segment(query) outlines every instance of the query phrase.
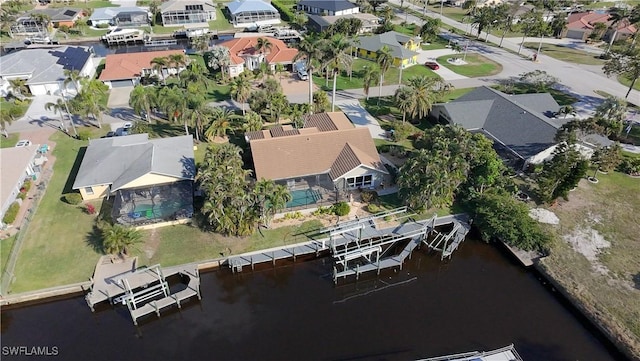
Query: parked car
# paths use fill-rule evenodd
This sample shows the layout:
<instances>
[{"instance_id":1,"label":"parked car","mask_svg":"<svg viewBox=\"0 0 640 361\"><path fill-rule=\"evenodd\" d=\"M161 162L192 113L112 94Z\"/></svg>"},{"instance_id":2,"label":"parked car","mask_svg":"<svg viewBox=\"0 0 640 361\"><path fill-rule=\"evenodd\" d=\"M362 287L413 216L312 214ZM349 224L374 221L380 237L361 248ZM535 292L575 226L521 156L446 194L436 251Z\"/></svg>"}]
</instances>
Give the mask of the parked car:
<instances>
[{"instance_id":1,"label":"parked car","mask_svg":"<svg viewBox=\"0 0 640 361\"><path fill-rule=\"evenodd\" d=\"M103 137L108 138L116 136L116 133L114 131L110 131Z\"/></svg>"},{"instance_id":2,"label":"parked car","mask_svg":"<svg viewBox=\"0 0 640 361\"><path fill-rule=\"evenodd\" d=\"M430 61L426 61L424 65L433 70L438 70L439 68L439 64L435 63L437 62Z\"/></svg>"},{"instance_id":3,"label":"parked car","mask_svg":"<svg viewBox=\"0 0 640 361\"><path fill-rule=\"evenodd\" d=\"M31 141L27 140L21 140L16 143L15 147L27 147L32 145Z\"/></svg>"},{"instance_id":4,"label":"parked car","mask_svg":"<svg viewBox=\"0 0 640 361\"><path fill-rule=\"evenodd\" d=\"M304 81L308 80L308 75L304 62L298 61L300 62L296 62L294 66L295 68L296 73L299 79Z\"/></svg>"}]
</instances>

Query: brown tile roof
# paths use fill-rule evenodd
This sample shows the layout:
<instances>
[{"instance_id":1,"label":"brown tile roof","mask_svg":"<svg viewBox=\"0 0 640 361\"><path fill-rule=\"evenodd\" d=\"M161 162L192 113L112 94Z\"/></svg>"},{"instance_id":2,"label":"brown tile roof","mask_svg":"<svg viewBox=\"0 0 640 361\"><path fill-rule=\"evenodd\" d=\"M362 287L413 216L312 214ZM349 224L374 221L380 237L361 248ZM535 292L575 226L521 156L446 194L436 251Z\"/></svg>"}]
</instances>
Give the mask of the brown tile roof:
<instances>
[{"instance_id":1,"label":"brown tile roof","mask_svg":"<svg viewBox=\"0 0 640 361\"><path fill-rule=\"evenodd\" d=\"M106 56L105 68L101 73L99 79L103 81L132 79L140 76L142 69L150 69L152 59L159 57L166 57L175 54L184 54L184 50L168 50L166 51L138 52L138 53L111 54Z\"/></svg>"},{"instance_id":2,"label":"brown tile roof","mask_svg":"<svg viewBox=\"0 0 640 361\"><path fill-rule=\"evenodd\" d=\"M331 176L339 177L357 166L362 165L387 172L381 162L368 128L357 128L350 126L352 128L272 138L260 139L254 139L250 143L256 178L274 179L274 180L320 174L331 172Z\"/></svg>"},{"instance_id":3,"label":"brown tile roof","mask_svg":"<svg viewBox=\"0 0 640 361\"><path fill-rule=\"evenodd\" d=\"M348 129L353 128L353 124L349 120L343 112L331 112L327 113L318 113L305 116L304 128L298 129L293 128L291 125L275 126L265 130L246 132L244 137L249 141L257 139L264 139L276 137L288 136L302 134L309 134L317 132L332 131L343 129Z\"/></svg>"},{"instance_id":4,"label":"brown tile roof","mask_svg":"<svg viewBox=\"0 0 640 361\"><path fill-rule=\"evenodd\" d=\"M240 64L244 63L243 55L253 55L258 54L255 48L260 37L243 37L229 40L219 44L230 49L231 60L233 64ZM266 54L266 61L269 63L292 63L299 50L292 48L290 48L281 40L270 37L261 37L268 39L272 45L272 49Z\"/></svg>"},{"instance_id":5,"label":"brown tile roof","mask_svg":"<svg viewBox=\"0 0 640 361\"><path fill-rule=\"evenodd\" d=\"M604 14L592 12L585 12L583 13L575 13L568 17L567 24L567 29L574 30L590 30L594 29L596 23L603 23L608 27L610 27L612 22L610 20L609 22L610 14ZM619 33L624 33L633 34L637 31L637 27L628 21L623 21L616 24L617 29Z\"/></svg>"}]
</instances>

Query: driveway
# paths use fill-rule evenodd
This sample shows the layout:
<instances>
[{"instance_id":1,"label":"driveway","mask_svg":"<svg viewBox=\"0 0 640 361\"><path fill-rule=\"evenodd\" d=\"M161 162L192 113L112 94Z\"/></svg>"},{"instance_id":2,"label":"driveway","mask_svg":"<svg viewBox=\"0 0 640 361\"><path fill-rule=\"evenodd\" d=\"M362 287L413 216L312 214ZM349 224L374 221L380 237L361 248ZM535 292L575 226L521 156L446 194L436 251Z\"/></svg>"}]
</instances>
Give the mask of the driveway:
<instances>
[{"instance_id":1,"label":"driveway","mask_svg":"<svg viewBox=\"0 0 640 361\"><path fill-rule=\"evenodd\" d=\"M420 50L417 58L419 63L413 66L424 66L423 64L427 61L431 61L438 62L435 60L439 57L447 55L452 55L452 57L455 55L460 56L460 54L450 49L437 49L425 51L426 50ZM454 80L467 79L467 77L456 73L444 66L440 63L438 63L440 66L438 70L432 70L437 74L445 81L450 81Z\"/></svg>"},{"instance_id":2,"label":"driveway","mask_svg":"<svg viewBox=\"0 0 640 361\"><path fill-rule=\"evenodd\" d=\"M386 139L385 135L386 133L381 127L377 119L365 110L356 98L355 100L342 100L336 101L336 105L340 108L353 123L357 127L367 127L371 134L372 138L377 139Z\"/></svg>"},{"instance_id":3,"label":"driveway","mask_svg":"<svg viewBox=\"0 0 640 361\"><path fill-rule=\"evenodd\" d=\"M127 86L123 87L113 87L110 91L107 107L111 108L124 108L129 107L129 100L130 94L133 90L133 86Z\"/></svg>"}]
</instances>

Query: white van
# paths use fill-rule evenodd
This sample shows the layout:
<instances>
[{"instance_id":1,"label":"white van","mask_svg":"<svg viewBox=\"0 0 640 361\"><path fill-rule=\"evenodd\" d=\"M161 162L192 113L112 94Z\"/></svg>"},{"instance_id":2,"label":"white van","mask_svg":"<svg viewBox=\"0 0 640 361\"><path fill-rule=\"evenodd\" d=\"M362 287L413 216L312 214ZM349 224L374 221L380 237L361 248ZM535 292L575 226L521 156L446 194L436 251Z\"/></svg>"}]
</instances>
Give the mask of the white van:
<instances>
[{"instance_id":1,"label":"white van","mask_svg":"<svg viewBox=\"0 0 640 361\"><path fill-rule=\"evenodd\" d=\"M306 70L306 67L304 63L300 61L295 63L295 71L299 79L304 81L308 80L308 74Z\"/></svg>"}]
</instances>

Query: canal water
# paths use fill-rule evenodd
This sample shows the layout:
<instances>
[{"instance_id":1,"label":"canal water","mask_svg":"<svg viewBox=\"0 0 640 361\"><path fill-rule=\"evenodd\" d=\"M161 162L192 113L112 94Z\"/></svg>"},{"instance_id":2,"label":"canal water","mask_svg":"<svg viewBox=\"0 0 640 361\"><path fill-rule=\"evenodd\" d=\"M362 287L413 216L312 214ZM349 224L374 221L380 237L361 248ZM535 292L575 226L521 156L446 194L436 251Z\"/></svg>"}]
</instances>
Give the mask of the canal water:
<instances>
[{"instance_id":1,"label":"canal water","mask_svg":"<svg viewBox=\"0 0 640 361\"><path fill-rule=\"evenodd\" d=\"M194 301L180 311L171 309L164 312L160 320L153 314L134 327L126 308L108 306L94 315L81 297L5 311L2 315L1 346L31 346L57 347L56 359L79 360L408 360L472 350L489 350L513 343L526 361L574 360L597 361L624 359L602 340L584 320L567 306L531 272L525 271L493 246L468 239L449 262L441 262L438 255L417 250L402 270L388 270L379 276L369 275L334 286L331 276L331 259L327 258L272 267L267 265L235 275L226 270L202 274L202 302ZM2 360L20 359L3 354Z\"/></svg>"}]
</instances>

